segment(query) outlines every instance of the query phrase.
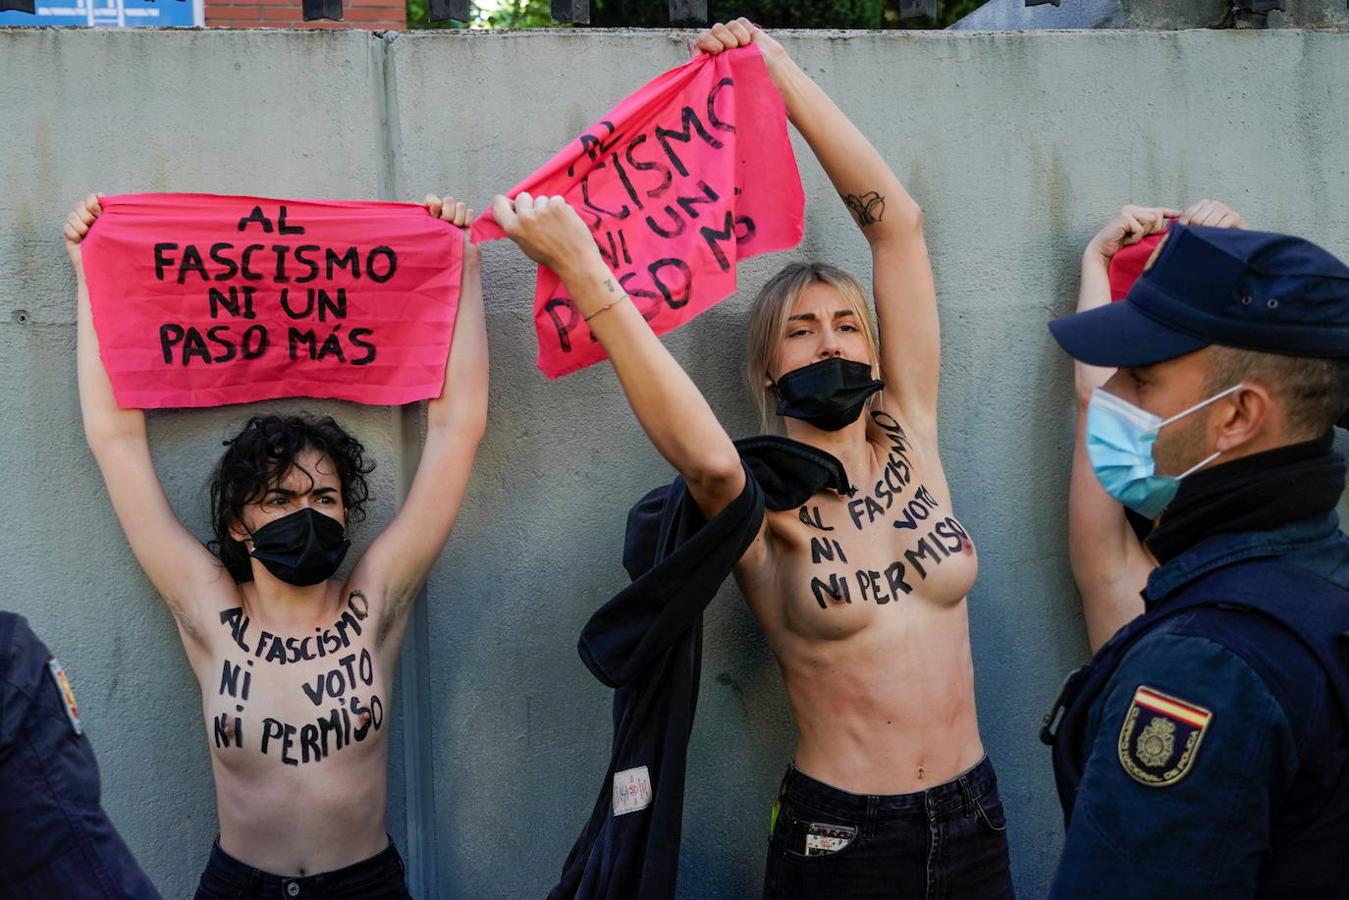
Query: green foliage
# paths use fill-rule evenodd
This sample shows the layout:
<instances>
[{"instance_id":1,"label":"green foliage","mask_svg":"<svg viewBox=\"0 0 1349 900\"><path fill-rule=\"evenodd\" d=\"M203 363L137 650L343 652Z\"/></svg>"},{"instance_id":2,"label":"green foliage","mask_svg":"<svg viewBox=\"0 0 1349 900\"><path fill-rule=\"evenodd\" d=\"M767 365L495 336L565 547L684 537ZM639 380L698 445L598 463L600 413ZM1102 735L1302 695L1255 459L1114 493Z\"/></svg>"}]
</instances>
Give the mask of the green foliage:
<instances>
[{"instance_id":1,"label":"green foliage","mask_svg":"<svg viewBox=\"0 0 1349 900\"><path fill-rule=\"evenodd\" d=\"M429 0L407 0L408 28L413 29L438 28L461 28L512 29L562 27L571 27L552 22L550 0L496 0L486 9L480 8L475 2L470 4L471 22L465 23L455 21L429 22Z\"/></svg>"},{"instance_id":2,"label":"green foliage","mask_svg":"<svg viewBox=\"0 0 1349 900\"><path fill-rule=\"evenodd\" d=\"M465 23L452 21L434 22L429 22L429 5L427 0L407 0L407 28L412 29L442 29L467 27Z\"/></svg>"},{"instance_id":3,"label":"green foliage","mask_svg":"<svg viewBox=\"0 0 1349 900\"><path fill-rule=\"evenodd\" d=\"M551 17L551 4L546 0L505 0L498 9L485 13L474 8L475 24L494 29L556 27Z\"/></svg>"},{"instance_id":4,"label":"green foliage","mask_svg":"<svg viewBox=\"0 0 1349 900\"><path fill-rule=\"evenodd\" d=\"M897 0L887 0L882 28L925 29L942 29L952 24L975 10L984 4L985 0L938 0L938 16L934 19L923 17L901 21L899 15L899 5Z\"/></svg>"},{"instance_id":5,"label":"green foliage","mask_svg":"<svg viewBox=\"0 0 1349 900\"><path fill-rule=\"evenodd\" d=\"M937 19L922 18L900 21L898 0L708 0L710 21L723 21L743 16L766 28L876 29L885 28L932 29L944 28L981 6L984 0L939 0ZM701 23L670 23L668 0L591 0L591 25L595 27L633 27L666 28L674 26L695 27ZM550 0L501 0L501 6L487 10L473 9L473 26L493 29L559 27L552 21ZM429 23L427 19L427 0L408 0L409 28L443 27L465 27L459 23Z\"/></svg>"}]
</instances>

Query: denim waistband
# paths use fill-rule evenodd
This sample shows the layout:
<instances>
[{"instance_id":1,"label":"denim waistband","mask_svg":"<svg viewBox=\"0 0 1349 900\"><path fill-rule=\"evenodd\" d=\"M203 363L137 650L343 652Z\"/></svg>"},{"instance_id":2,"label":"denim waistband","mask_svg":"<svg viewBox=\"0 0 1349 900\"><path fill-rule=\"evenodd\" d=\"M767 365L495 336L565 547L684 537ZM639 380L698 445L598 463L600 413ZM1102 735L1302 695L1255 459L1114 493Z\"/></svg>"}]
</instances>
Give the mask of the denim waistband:
<instances>
[{"instance_id":1,"label":"denim waistband","mask_svg":"<svg viewBox=\"0 0 1349 900\"><path fill-rule=\"evenodd\" d=\"M915 815L940 816L956 812L969 813L974 802L996 791L997 780L991 763L986 755L979 763L947 782L922 791L893 795L864 795L844 791L812 778L790 764L782 782L781 794L791 801L819 811L847 818L874 820L909 817Z\"/></svg>"},{"instance_id":2,"label":"denim waistband","mask_svg":"<svg viewBox=\"0 0 1349 900\"><path fill-rule=\"evenodd\" d=\"M392 841L381 853L341 868L306 876L282 876L263 871L231 856L222 849L218 837L212 848L206 871L216 882L222 882L231 889L272 891L276 889L285 890L288 895L302 897L309 891L337 888L351 882L359 883L384 874L402 878L403 868L401 857Z\"/></svg>"}]
</instances>

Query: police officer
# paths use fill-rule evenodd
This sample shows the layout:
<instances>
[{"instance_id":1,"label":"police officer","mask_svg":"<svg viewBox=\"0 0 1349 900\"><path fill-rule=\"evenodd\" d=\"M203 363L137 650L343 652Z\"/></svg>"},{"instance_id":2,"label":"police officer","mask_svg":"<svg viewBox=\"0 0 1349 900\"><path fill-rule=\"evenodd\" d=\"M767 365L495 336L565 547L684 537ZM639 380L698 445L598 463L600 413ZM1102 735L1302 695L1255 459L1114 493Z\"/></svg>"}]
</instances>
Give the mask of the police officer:
<instances>
[{"instance_id":1,"label":"police officer","mask_svg":"<svg viewBox=\"0 0 1349 900\"><path fill-rule=\"evenodd\" d=\"M0 611L0 898L19 900L80 900L98 898L160 898L102 809L99 800L99 776L92 748L84 735L75 698L63 669L21 616Z\"/></svg>"},{"instance_id":2,"label":"police officer","mask_svg":"<svg viewBox=\"0 0 1349 900\"><path fill-rule=\"evenodd\" d=\"M1074 508L1072 528L1092 528L1097 566L1074 557L1079 584L1125 608L1141 587L1142 606L1069 681L1044 727L1069 832L1051 896L1062 898L1349 897L1349 540L1341 533L1335 508L1345 483L1344 461L1332 448L1331 427L1349 405L1349 267L1299 237L1174 223L1125 301L1062 318L1049 326L1061 346L1082 364L1116 369L1085 405L1082 455L1106 495L1156 522L1141 545L1116 505L1114 519Z\"/></svg>"}]
</instances>

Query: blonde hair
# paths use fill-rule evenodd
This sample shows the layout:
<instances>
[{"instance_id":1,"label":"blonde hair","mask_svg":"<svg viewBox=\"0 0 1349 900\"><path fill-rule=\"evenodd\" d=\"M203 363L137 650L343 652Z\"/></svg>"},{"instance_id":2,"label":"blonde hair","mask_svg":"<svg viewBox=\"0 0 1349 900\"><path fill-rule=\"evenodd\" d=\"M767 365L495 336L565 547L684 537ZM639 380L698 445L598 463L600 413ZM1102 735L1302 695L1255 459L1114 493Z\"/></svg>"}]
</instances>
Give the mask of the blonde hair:
<instances>
[{"instance_id":1,"label":"blonde hair","mask_svg":"<svg viewBox=\"0 0 1349 900\"><path fill-rule=\"evenodd\" d=\"M763 387L763 379L777 366L782 337L785 333L788 319L798 298L812 284L826 284L835 289L857 317L869 350L874 378L878 377L877 370L879 355L874 321L861 284L851 274L826 263L808 262L789 264L769 280L754 299L750 311L746 374L763 430L771 432L779 431L781 426L776 413L776 399L771 386Z\"/></svg>"}]
</instances>

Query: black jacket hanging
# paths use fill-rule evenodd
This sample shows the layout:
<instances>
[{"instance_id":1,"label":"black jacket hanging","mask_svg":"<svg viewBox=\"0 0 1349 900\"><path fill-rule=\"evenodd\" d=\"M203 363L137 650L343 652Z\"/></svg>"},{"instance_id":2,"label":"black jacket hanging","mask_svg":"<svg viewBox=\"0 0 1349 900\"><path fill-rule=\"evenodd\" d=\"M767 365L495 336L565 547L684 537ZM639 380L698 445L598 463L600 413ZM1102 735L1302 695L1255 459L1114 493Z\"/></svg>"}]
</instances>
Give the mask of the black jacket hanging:
<instances>
[{"instance_id":1,"label":"black jacket hanging","mask_svg":"<svg viewBox=\"0 0 1349 900\"><path fill-rule=\"evenodd\" d=\"M676 894L687 748L696 709L700 673L703 612L761 528L765 508L780 509L794 507L822 488L847 489L847 480L841 464L827 453L785 438L755 437L737 442L746 470L746 487L733 502L710 522L703 518L681 478L648 494L629 512L623 562L633 582L596 612L583 630L578 647L582 660L599 681L616 689L613 704L614 733L611 760L591 817L568 857L560 881L549 894L550 900L668 900Z\"/></svg>"}]
</instances>

